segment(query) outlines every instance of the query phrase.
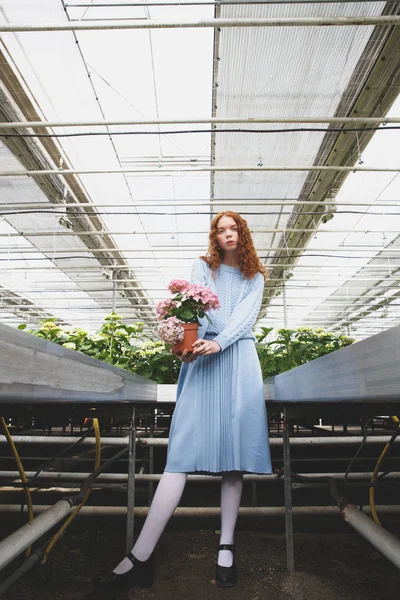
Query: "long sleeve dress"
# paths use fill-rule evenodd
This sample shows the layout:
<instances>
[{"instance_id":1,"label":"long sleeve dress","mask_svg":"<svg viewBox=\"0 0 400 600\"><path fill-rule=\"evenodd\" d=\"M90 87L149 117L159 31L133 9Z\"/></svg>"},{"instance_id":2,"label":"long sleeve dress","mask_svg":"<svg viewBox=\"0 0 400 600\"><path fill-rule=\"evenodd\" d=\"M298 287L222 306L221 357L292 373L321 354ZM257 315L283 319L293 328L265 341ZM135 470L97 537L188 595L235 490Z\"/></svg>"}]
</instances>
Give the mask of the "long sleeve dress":
<instances>
[{"instance_id":1,"label":"long sleeve dress","mask_svg":"<svg viewBox=\"0 0 400 600\"><path fill-rule=\"evenodd\" d=\"M212 325L204 317L199 328L199 338L217 341L222 351L210 355L200 356L191 363L182 363L178 381L176 405L171 424L167 458L165 470L171 472L196 472L216 474L226 471L241 471L253 473L271 473L271 463L266 408L264 398L262 373L255 345L255 337L252 331L261 305L264 283L263 275L259 272L249 281L238 268L221 264L213 279L211 269L203 259L196 259L192 268L191 282L209 287L219 296L221 308L208 312Z\"/></svg>"}]
</instances>

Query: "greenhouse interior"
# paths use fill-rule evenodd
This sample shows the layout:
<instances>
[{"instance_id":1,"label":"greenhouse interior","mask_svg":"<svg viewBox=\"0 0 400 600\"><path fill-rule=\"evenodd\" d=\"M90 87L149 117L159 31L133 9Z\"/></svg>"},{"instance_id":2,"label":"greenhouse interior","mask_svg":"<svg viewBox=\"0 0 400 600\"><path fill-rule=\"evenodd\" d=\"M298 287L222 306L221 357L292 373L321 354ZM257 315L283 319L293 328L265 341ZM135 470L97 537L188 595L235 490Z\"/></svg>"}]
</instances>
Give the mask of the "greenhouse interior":
<instances>
[{"instance_id":1,"label":"greenhouse interior","mask_svg":"<svg viewBox=\"0 0 400 600\"><path fill-rule=\"evenodd\" d=\"M400 1L313 0L0 0L0 453L2 465L0 472L0 598L26 600L38 597L65 600L88 598L99 568L109 568L137 541L163 476L186 473L188 483L154 552L159 566L152 590L126 591L124 598L220 599L217 587L231 587L234 599L344 600L395 599L400 583L400 341ZM242 487L236 537L240 581L221 579L221 550L215 560L219 531L221 544L234 543L221 522L226 471L238 472ZM182 336L195 323L198 347L185 359L162 324L171 317ZM193 285L205 285L215 309L200 308L201 295L184 296ZM262 470L249 467L241 452L271 453ZM232 254L222 248L221 237L231 230L239 241ZM186 436L178 467L168 471L177 454L178 430ZM256 303L246 308L261 273L265 278ZM231 444L232 463L225 469L222 443ZM200 263L210 276L196 279Z\"/></svg>"}]
</instances>

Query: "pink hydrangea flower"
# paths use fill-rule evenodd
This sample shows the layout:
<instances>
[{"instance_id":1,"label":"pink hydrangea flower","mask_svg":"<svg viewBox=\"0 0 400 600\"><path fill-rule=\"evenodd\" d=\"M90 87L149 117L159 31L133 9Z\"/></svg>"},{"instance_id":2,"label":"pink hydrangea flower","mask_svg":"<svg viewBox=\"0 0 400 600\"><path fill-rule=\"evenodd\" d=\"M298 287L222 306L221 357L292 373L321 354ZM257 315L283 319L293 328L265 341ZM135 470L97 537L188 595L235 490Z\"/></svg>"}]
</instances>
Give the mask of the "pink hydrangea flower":
<instances>
[{"instance_id":1,"label":"pink hydrangea flower","mask_svg":"<svg viewBox=\"0 0 400 600\"><path fill-rule=\"evenodd\" d=\"M185 297L192 298L196 301L200 301L204 306L205 311L220 308L219 298L207 287L193 284L185 291Z\"/></svg>"},{"instance_id":2,"label":"pink hydrangea flower","mask_svg":"<svg viewBox=\"0 0 400 600\"><path fill-rule=\"evenodd\" d=\"M159 337L167 343L174 344L179 342L183 340L184 336L184 329L182 326L182 322L176 317L169 317L159 323L157 330Z\"/></svg>"},{"instance_id":3,"label":"pink hydrangea flower","mask_svg":"<svg viewBox=\"0 0 400 600\"><path fill-rule=\"evenodd\" d=\"M171 299L167 299L159 302L156 307L157 317L160 320L164 318L168 314L171 309L176 307L180 304L178 302Z\"/></svg>"},{"instance_id":4,"label":"pink hydrangea flower","mask_svg":"<svg viewBox=\"0 0 400 600\"><path fill-rule=\"evenodd\" d=\"M169 285L168 288L170 292L175 293L181 293L186 291L190 285L188 281L184 280L172 280Z\"/></svg>"},{"instance_id":5,"label":"pink hydrangea flower","mask_svg":"<svg viewBox=\"0 0 400 600\"><path fill-rule=\"evenodd\" d=\"M177 338L183 335L183 328L177 325L186 322L199 322L199 313L203 313L220 307L220 303L218 298L209 287L196 284L192 284L185 280L172 280L169 285L169 290L176 296L159 302L156 308L157 318L160 323L158 330L159 335L164 341L171 340L169 343L176 343Z\"/></svg>"}]
</instances>

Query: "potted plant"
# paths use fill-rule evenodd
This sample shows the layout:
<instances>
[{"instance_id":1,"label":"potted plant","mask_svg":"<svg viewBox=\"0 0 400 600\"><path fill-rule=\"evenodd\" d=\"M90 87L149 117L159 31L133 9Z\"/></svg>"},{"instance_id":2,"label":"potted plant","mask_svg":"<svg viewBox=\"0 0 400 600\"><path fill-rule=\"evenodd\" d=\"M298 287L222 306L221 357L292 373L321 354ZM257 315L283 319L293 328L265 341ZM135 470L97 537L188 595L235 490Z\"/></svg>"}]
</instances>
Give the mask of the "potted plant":
<instances>
[{"instance_id":1,"label":"potted plant","mask_svg":"<svg viewBox=\"0 0 400 600\"><path fill-rule=\"evenodd\" d=\"M174 280L169 283L168 289L172 294L172 298L167 299L158 303L157 308L157 317L160 322L157 331L161 339L168 343L172 344L173 353L183 352L185 350L192 351L192 345L198 337L198 333L199 319L206 317L211 324L211 321L206 312L220 307L219 299L209 288L196 284L192 284L185 280Z\"/></svg>"}]
</instances>

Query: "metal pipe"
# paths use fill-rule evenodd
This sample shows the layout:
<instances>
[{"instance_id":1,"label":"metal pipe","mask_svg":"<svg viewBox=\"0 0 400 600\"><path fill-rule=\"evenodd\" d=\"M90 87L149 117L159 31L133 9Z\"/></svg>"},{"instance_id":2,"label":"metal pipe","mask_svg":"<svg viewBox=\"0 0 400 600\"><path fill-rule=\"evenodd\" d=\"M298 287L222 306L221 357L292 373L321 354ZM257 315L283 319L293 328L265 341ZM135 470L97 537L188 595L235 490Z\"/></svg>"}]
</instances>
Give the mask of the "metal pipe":
<instances>
[{"instance_id":1,"label":"metal pipe","mask_svg":"<svg viewBox=\"0 0 400 600\"><path fill-rule=\"evenodd\" d=\"M41 473L35 478L33 483L37 481L44 480L60 482L69 481L77 481L85 480L91 473L73 472L61 472L47 471ZM281 477L275 474L267 474L263 475L251 474L244 474L243 478L245 482L262 482L266 483L279 481ZM128 479L128 474L122 473L107 473L99 475L95 482L119 482L126 483ZM222 480L221 476L194 475L188 474L188 481L195 483L211 483ZM163 474L136 474L135 478L137 482L150 483L158 482ZM331 477L339 480L345 478L345 473L304 473L303 475L310 479L324 477ZM373 472L355 472L350 475L349 480L370 480ZM4 478L8 480L15 479L20 480L19 471L0 471L0 479ZM396 479L400 478L400 472L391 472L386 475L384 479ZM26 471L26 475L28 479L35 475L35 471Z\"/></svg>"},{"instance_id":2,"label":"metal pipe","mask_svg":"<svg viewBox=\"0 0 400 600\"><path fill-rule=\"evenodd\" d=\"M194 251L199 252L204 251L204 245L194 245L182 244L176 247L156 245L149 249L121 248L110 248L106 247L100 248L86 248L88 249L66 247L64 248L52 248L51 251L47 250L52 255L60 253L74 254L88 252L103 252L134 253L149 253L157 251L170 252ZM272 247L258 247L257 252L273 251L279 250L283 252L301 251L304 252L363 252L388 253L393 253L395 254L400 252L400 248L383 248L380 246L372 246L368 247L354 246L349 247L343 246L331 248L289 247L280 248ZM0 254L30 254L43 253L39 248L28 248L25 246L14 246L8 248L4 247L0 252ZM60 231L59 235L63 235ZM124 234L129 236L129 233Z\"/></svg>"},{"instance_id":3,"label":"metal pipe","mask_svg":"<svg viewBox=\"0 0 400 600\"><path fill-rule=\"evenodd\" d=\"M322 3L326 4L337 3L350 3L361 2L362 0L248 0L207 0L203 2L199 1L181 2L146 2L146 6L151 7L171 7L202 6L215 6L217 7L241 5L262 5L309 4L318 4ZM113 8L117 7L121 8L132 7L143 7L143 3L135 3L131 2L125 3L107 3L103 4L95 3L90 4L78 3L70 3L66 2L64 8ZM376 2L376 0L363 0L368 3ZM398 0L388 0L388 4L396 2Z\"/></svg>"},{"instance_id":4,"label":"metal pipe","mask_svg":"<svg viewBox=\"0 0 400 600\"><path fill-rule=\"evenodd\" d=\"M400 123L400 117L242 117L232 118L208 117L206 118L176 119L152 119L126 120L106 120L108 119L89 121L24 121L0 122L0 128L7 130L11 129L32 128L38 129L43 128L66 127L126 126L170 125L187 124L270 124L274 123L295 124L319 124L323 123L332 124L352 123L383 124Z\"/></svg>"},{"instance_id":5,"label":"metal pipe","mask_svg":"<svg viewBox=\"0 0 400 600\"><path fill-rule=\"evenodd\" d=\"M183 518L192 517L208 518L220 517L220 507L178 507L174 512L173 517ZM239 517L285 517L285 508L280 506L278 507L239 507ZM122 506L83 506L80 512L80 516L121 516L126 518L127 512L127 508ZM293 516L338 516L338 509L334 506L293 506ZM376 506L377 511L381 514L394 515L400 514L400 505ZM0 504L0 513L12 514L21 512L21 508L20 504ZM149 509L148 507L135 507L135 517L146 518ZM33 508L36 515L48 510L49 506L46 505L35 505ZM365 507L366 514L370 513L369 507ZM26 507L24 507L24 514L26 511Z\"/></svg>"},{"instance_id":6,"label":"metal pipe","mask_svg":"<svg viewBox=\"0 0 400 600\"><path fill-rule=\"evenodd\" d=\"M336 310L341 312L351 310L355 307L366 307L366 302L353 302L350 307L344 303L348 298L343 298L340 305L338 302L332 304L332 301L326 301L322 299L323 305L310 305L310 301L306 304L287 304L286 307L281 304L269 304L268 311L275 309L275 312L269 312L269 317L276 315L280 315L283 309L285 319L283 323L286 323L285 328L287 327L287 308L304 309L308 309L329 315L333 314ZM120 303L113 304L113 313L117 307L122 316L129 314L132 308L140 308L147 311L155 311L155 305L148 306L144 306L140 303L131 302L125 297ZM55 303L56 299L61 301L59 297L46 297L46 301L53 301L53 311L58 310L85 311L87 310L100 311L108 310L105 306L75 306L59 304ZM101 302L107 302L108 298L104 297L96 298L91 296L90 300ZM7 303L0 307L0 310L7 312L10 307ZM393 302L389 302L388 306L392 309L400 306L400 305ZM28 303L18 303L17 307L31 307L32 305ZM392 315L388 315L385 319L392 319L396 317L397 313L394 309ZM68 298L68 302L77 302L84 298ZM386 306L386 304L379 307L383 310ZM124 309L129 313L123 313ZM3 297L3 301L8 299ZM378 317L382 320L382 315Z\"/></svg>"},{"instance_id":7,"label":"metal pipe","mask_svg":"<svg viewBox=\"0 0 400 600\"><path fill-rule=\"evenodd\" d=\"M283 452L284 472L285 476L283 481L284 485L285 513L286 550L287 560L287 569L290 575L294 573L294 549L293 524L292 484L290 456L290 440L289 421L286 407L284 407L283 438Z\"/></svg>"},{"instance_id":8,"label":"metal pipe","mask_svg":"<svg viewBox=\"0 0 400 600\"><path fill-rule=\"evenodd\" d=\"M44 32L65 31L121 30L172 29L203 28L276 27L355 26L383 26L400 24L400 16L374 16L372 17L334 17L326 18L318 17L296 18L234 18L206 19L195 21L161 21L149 20L127 21L123 20L97 21L83 21L63 23L35 24L1 24L0 33Z\"/></svg>"},{"instance_id":9,"label":"metal pipe","mask_svg":"<svg viewBox=\"0 0 400 600\"><path fill-rule=\"evenodd\" d=\"M286 274L284 270L282 276L283 282L282 280L283 300L284 321L284 327L287 328L288 326L288 305L287 300L286 279Z\"/></svg>"},{"instance_id":10,"label":"metal pipe","mask_svg":"<svg viewBox=\"0 0 400 600\"><path fill-rule=\"evenodd\" d=\"M331 205L332 201L322 200L317 202L294 200L270 200L250 199L245 201L234 199L224 199L184 200L186 199L169 200L159 199L158 201L152 200L147 201L143 200L138 200L135 204L135 208L140 207L155 207L160 208L162 204L166 205L181 206L229 206L233 205L260 206L311 206L317 204L318 206ZM0 203L0 209L5 209L10 210L16 207L23 207L35 209L45 208L54 209L63 208L67 207L73 209L84 207L95 208L103 208L107 207L120 208L132 208L131 204L83 202L57 202L55 205L48 202L14 202L10 203ZM395 199L379 202L341 202L335 202L336 206L389 207L395 208L399 206L400 200ZM396 232L399 230L394 230L384 229L388 232ZM308 230L293 229L293 231L306 231ZM289 227L285 231L292 231ZM163 233L159 231L153 233Z\"/></svg>"},{"instance_id":11,"label":"metal pipe","mask_svg":"<svg viewBox=\"0 0 400 600\"><path fill-rule=\"evenodd\" d=\"M46 508L41 511L43 514L28 523L0 542L0 569L2 569L23 552L29 546L37 540L66 516L70 513L71 505L67 500L60 500L54 505Z\"/></svg>"},{"instance_id":12,"label":"metal pipe","mask_svg":"<svg viewBox=\"0 0 400 600\"><path fill-rule=\"evenodd\" d=\"M385 331L391 327L388 325L373 325L368 326L352 324L352 328L351 337L371 335ZM83 318L78 316L74 318L74 323L84 323L99 327L103 321L103 317L91 318L85 315ZM20 324L26 322L21 317L15 316L3 316L2 321L9 324L11 326L17 326ZM151 334L155 334L156 322L145 323L147 326L144 332ZM347 335L347 330L344 325L333 324L331 327L336 330L340 329L344 335ZM130 324L137 323L138 317L127 317L125 320L126 323ZM274 324L275 328L283 327L283 323L276 325L276 318L270 320L270 325ZM318 326L323 326L323 324L318 324ZM311 326L314 323L310 323Z\"/></svg>"},{"instance_id":13,"label":"metal pipe","mask_svg":"<svg viewBox=\"0 0 400 600\"><path fill-rule=\"evenodd\" d=\"M46 300L51 299L59 299L59 294L66 294L73 293L74 295L80 293L85 295L78 297L71 298L67 296L63 299L79 300L88 299L87 293L80 289L66 289L62 287L57 289L46 288L40 289L32 287L28 291L32 294L46 294ZM323 300L325 304L338 304L348 300L355 299L359 301L360 297L359 293L354 295L346 295L340 298L336 297L329 297ZM161 291L165 292L166 287L160 288L147 287L143 285L139 286L133 286L125 285L118 291L126 291L133 290L157 292ZM90 299L96 299L95 294L111 292L113 288L100 288L98 289L90 289ZM289 300L288 307L305 307L309 306L308 301L304 304L292 303L290 298ZM362 278L351 278L351 281L376 281L376 277ZM270 308L282 305L280 298L276 297L273 304ZM26 293L28 289L18 289L12 288L12 293ZM386 277L384 282L398 282L399 279ZM351 306L364 306L365 302L361 301L352 303ZM3 290L0 293L3 300L7 300L7 292ZM282 278L268 278L268 281L282 282ZM288 286L294 289L303 288L307 289L310 286ZM296 277L296 282L308 282L309 278L300 279ZM338 283L341 284L349 280L338 277ZM130 302L129 306L144 306L140 303L134 303ZM368 300L375 299L381 301L381 296L378 295ZM331 283L327 287L333 287L335 279L333 277ZM400 306L391 300L390 306ZM280 289L283 286L272 286ZM79 280L79 284L83 284L83 280ZM51 292L55 296L48 296ZM104 296L99 296L100 301ZM313 289L321 286L313 286ZM351 288L354 289L365 289L363 288ZM97 279L92 282L99 282Z\"/></svg>"},{"instance_id":14,"label":"metal pipe","mask_svg":"<svg viewBox=\"0 0 400 600\"><path fill-rule=\"evenodd\" d=\"M150 446L148 454L148 470L150 475L154 475L154 447ZM151 505L154 494L154 481L148 481L148 505ZM154 428L155 418L155 409L152 412L152 418L149 429L151 438L154 438L154 432L155 426Z\"/></svg>"},{"instance_id":15,"label":"metal pipe","mask_svg":"<svg viewBox=\"0 0 400 600\"><path fill-rule=\"evenodd\" d=\"M29 289L30 293L40 294L45 293L47 294L52 293L56 294L80 293L85 294L80 299L87 299L87 295L83 289L75 288L69 288L61 287L56 289L50 288L37 288L33 286ZM140 285L123 285L119 290L138 290L155 292L156 291L165 291L165 287L161 288L148 287ZM340 298L334 297L330 297L323 302L336 303L351 299L360 299L360 294L350 295L346 295ZM112 288L101 287L97 289L90 289L91 296L95 293L111 292ZM364 281L376 281L376 277L356 277L351 280L360 282ZM79 284L87 283L91 281L95 283L103 283L97 279L92 280L79 280ZM385 277L384 282L399 282L398 278ZM23 293L27 291L26 289L12 288L12 293ZM295 278L296 283L301 282L309 282L308 278ZM268 281L282 282L282 278L268 278ZM347 281L337 276L337 282L340 283ZM308 306L308 304L290 304L290 306ZM303 286L291 285L293 289L309 286ZM5 290L2 290L3 299L7 298ZM355 302L352 306L359 304L363 306L364 302L359 303ZM280 298L278 297L273 301L280 303ZM132 280L118 280L118 282L128 281L132 282ZM153 280L146 281L142 283L151 283ZM331 282L328 287L333 287ZM318 285L314 285L313 288L319 287ZM380 299L380 295L374 298ZM331 281L335 281L332 276ZM283 286L275 286L280 288ZM57 299L57 295L53 297ZM394 305L393 301L391 304Z\"/></svg>"},{"instance_id":16,"label":"metal pipe","mask_svg":"<svg viewBox=\"0 0 400 600\"><path fill-rule=\"evenodd\" d=\"M398 568L400 569L400 541L385 529L377 524L369 517L354 506L350 505L343 508L341 512L345 521L348 523L365 538Z\"/></svg>"},{"instance_id":17,"label":"metal pipe","mask_svg":"<svg viewBox=\"0 0 400 600\"><path fill-rule=\"evenodd\" d=\"M116 294L117 290L116 277L116 271L113 271L112 276L112 286L113 284L112 291L112 312L115 313L116 305Z\"/></svg>"},{"instance_id":18,"label":"metal pipe","mask_svg":"<svg viewBox=\"0 0 400 600\"><path fill-rule=\"evenodd\" d=\"M3 598L4 594L23 576L28 572L43 558L43 552L38 549L31 554L29 558L24 561L13 573L0 583L0 598Z\"/></svg>"},{"instance_id":19,"label":"metal pipe","mask_svg":"<svg viewBox=\"0 0 400 600\"><path fill-rule=\"evenodd\" d=\"M369 271L376 270L376 277L381 276L383 271L387 271L389 266L387 263L382 263L378 266L372 268L365 263L353 263L350 265L337 266L339 265L297 265L286 263L280 263L278 264L268 264L264 265L268 271L285 267L300 269L310 269L310 279L314 279L316 274L311 271L314 269L335 269L339 271L338 276L342 278L342 272L359 268L364 268ZM146 270L161 271L165 269L169 272L173 270L175 274L178 270L175 265L158 265L154 267L126 267L123 265L102 265L98 266L90 265L77 265L73 267L65 267L61 270L67 275L70 271L78 273L77 286L79 283L79 273L86 271L105 271L103 270L111 271L115 269L122 271L144 271ZM0 271L43 271L47 274L51 268L47 267L18 267L11 264L7 266L0 266ZM175 256L171 258L158 256L157 260L186 260L190 262L187 267L181 266L186 273L191 263L195 257L185 259L179 256ZM16 258L12 260L16 262L31 260L32 262L40 259L34 258ZM141 257L140 260L155 260L150 257ZM375 257L366 256L365 260L373 260ZM382 260L390 261L390 257L383 257ZM11 262L3 258L0 262ZM372 287L370 291L376 291ZM308 273L302 273L304 276ZM326 287L333 287L331 285ZM146 288L141 287L142 290Z\"/></svg>"},{"instance_id":20,"label":"metal pipe","mask_svg":"<svg viewBox=\"0 0 400 600\"><path fill-rule=\"evenodd\" d=\"M183 2L146 2L146 7L152 7L159 6L167 7L176 6L181 8L188 6L215 6L217 7L241 5L277 5L294 4L345 3L353 3L363 1L369 3L376 2L376 0L223 0L207 1L201 2L197 1ZM71 3L65 2L65 8L90 8L143 7L143 3L107 3L103 4L97 3L86 4L82 3ZM387 0L388 4L396 2L398 0Z\"/></svg>"},{"instance_id":21,"label":"metal pipe","mask_svg":"<svg viewBox=\"0 0 400 600\"><path fill-rule=\"evenodd\" d=\"M290 446L334 445L332 446L355 445L359 444L364 440L363 436L328 436L324 437L290 437ZM14 435L12 440L16 443L23 444L37 443L35 444L70 444L79 440L79 437L71 436L48 436ZM123 437L102 437L102 444L105 446L127 446L129 442L129 436ZM141 443L146 446L165 447L168 445L168 438L137 438L137 443ZM367 443L376 444L384 444L389 441L390 436L379 435L367 437ZM95 437L87 437L80 442L80 445L95 445ZM270 446L282 446L282 438L270 438ZM156 406L162 406L166 404L174 404L174 402L159 402ZM6 439L4 435L0 435L0 443L6 443ZM394 443L400 443L400 435Z\"/></svg>"},{"instance_id":22,"label":"metal pipe","mask_svg":"<svg viewBox=\"0 0 400 600\"><path fill-rule=\"evenodd\" d=\"M126 536L126 552L128 553L133 546L134 536L134 524L135 502L135 491L136 475L135 471L136 457L136 422L135 405L132 410L132 418L130 423L129 440L128 471L127 509Z\"/></svg>"},{"instance_id":23,"label":"metal pipe","mask_svg":"<svg viewBox=\"0 0 400 600\"><path fill-rule=\"evenodd\" d=\"M161 212L154 212L140 211L133 213L130 206L124 205L128 210L120 212L98 210L94 212L82 212L75 214L68 214L68 220L78 219L84 216L88 218L94 218L100 215L116 215L120 216L133 215L147 215L152 214L166 216L192 215L196 216L200 215L207 216L216 215L211 204L209 210L201 211L170 212L158 204L157 208L161 208ZM65 211L57 212L54 205L47 204L46 209L22 210L11 210L9 206L7 211L0 212L0 216L7 216L31 214L38 212L42 214L50 214L54 216L63 215ZM290 216L293 213L290 211L268 211L268 215ZM382 217L396 215L398 214L388 211L383 212L374 212L374 217ZM315 210L308 210L303 214L308 215L316 215L321 216L325 214ZM248 212L241 210L241 215L259 216L261 213ZM388 204L393 209L397 209L399 204ZM323 203L308 203L312 206L321 205L325 204ZM351 211L355 214L364 214L365 212L359 211ZM337 211L337 214L345 214L349 211ZM373 206L378 207L373 204L360 205L358 206ZM168 202L166 206L171 206ZM243 202L239 204L243 207ZM227 206L231 206L230 202ZM75 208L78 205L74 204Z\"/></svg>"},{"instance_id":24,"label":"metal pipe","mask_svg":"<svg viewBox=\"0 0 400 600\"><path fill-rule=\"evenodd\" d=\"M345 315L341 316L336 314L331 314L331 318L329 318L329 312L325 315L306 317L297 317L301 324L307 323L310 325L314 324L321 326L337 318L345 323L336 323L329 325L332 327L345 327L349 323L354 326L353 321ZM398 324L398 319L397 315L392 315L394 316L383 319L378 316L369 321L362 320L361 326L370 328L383 330L385 328L393 327ZM85 311L95 313L96 311L100 312L103 316L98 318L97 321L101 322L107 313L107 308L101 308L97 307L91 308L83 307L85 308L71 308L71 312L84 313ZM274 323L278 317L283 318L277 313L267 317L259 318L258 324L271 322ZM137 322L140 318L130 314L133 311L123 312L119 306L119 313L124 317L124 321L131 318L133 322ZM152 314L146 315L146 325L154 324L154 328L159 322L156 318L150 318ZM77 321L97 322L95 318L90 318L90 315L85 315L85 317ZM20 318L26 317L25 319L29 317L29 311L26 311ZM275 329L284 326L275 324ZM135 311L138 309L134 307L131 309ZM10 308L17 308L15 305ZM10 312L10 309L4 312Z\"/></svg>"},{"instance_id":25,"label":"metal pipe","mask_svg":"<svg viewBox=\"0 0 400 600\"><path fill-rule=\"evenodd\" d=\"M396 173L400 172L400 167L375 167L353 166L334 165L286 166L253 166L239 165L237 166L183 167L181 168L157 168L135 169L126 167L115 169L48 169L32 170L0 171L0 177L45 176L52 175L65 176L78 174L82 175L105 174L146 174L151 173L155 174L176 173L191 173L224 172L317 172L379 172ZM398 17L400 24L400 17Z\"/></svg>"},{"instance_id":26,"label":"metal pipe","mask_svg":"<svg viewBox=\"0 0 400 600\"><path fill-rule=\"evenodd\" d=\"M154 267L142 267L119 265L101 265L95 266L93 265L81 266L77 264L74 266L65 266L62 270L66 275L70 272L77 272L79 277L79 273L93 270L102 271L106 270L111 271L115 269L122 271L130 271L134 272L147 270L158 271L166 269L175 273L180 268L175 265L158 265ZM370 271L374 269L382 274L382 269L387 269L389 265L382 263L374 267L372 267L365 263L354 263L351 265L345 265L341 266L328 264L308 265L302 265L287 263L280 263L276 264L264 264L268 271L277 268L290 267L290 268L315 270L317 268L335 269L340 273L346 270L354 270L354 268L364 268ZM0 266L0 271L42 271L47 274L49 271L49 267L22 266L20 267L9 264L8 266ZM179 257L157 257L157 259L150 257L141 257L140 261L147 260L171 260L175 261L178 260L193 261L195 257L189 258L177 256ZM26 259L17 257L16 262L30 260L34 261L38 258ZM0 259L0 262L11 262L6 259ZM190 266L181 266L186 271ZM365 257L366 260L372 259L376 257ZM311 277L313 280L315 276L314 272ZM389 261L390 257L382 259ZM75 283L79 284L79 278ZM279 249L281 252L285 249ZM89 250L83 250L85 253Z\"/></svg>"},{"instance_id":27,"label":"metal pipe","mask_svg":"<svg viewBox=\"0 0 400 600\"><path fill-rule=\"evenodd\" d=\"M33 481L32 483L28 485L21 482L10 482L0 483L0 488L2 493L13 493L18 490L19 491L28 487L37 494L52 492L68 492L68 496L72 493L78 493L80 490L78 482L73 482L71 483L63 481L59 483L50 482L43 480L41 480L40 484ZM97 483L97 482L92 485L92 490L104 490L121 491L126 493L127 486L125 483L119 485L115 483ZM370 486L370 482L365 482L365 486Z\"/></svg>"},{"instance_id":28,"label":"metal pipe","mask_svg":"<svg viewBox=\"0 0 400 600\"><path fill-rule=\"evenodd\" d=\"M339 315L332 310L318 315L309 317L298 315L298 319L301 323L316 324L323 325L328 322L339 319L343 321L349 321L352 323L351 319L345 314L341 315L345 309L338 309ZM362 320L362 326L370 326L379 328L386 327L391 327L398 324L398 315L393 313L393 316L384 318L376 316L370 321L366 321ZM68 310L72 313L98 312L105 316L108 310L106 307L74 307L76 308L55 307L55 309L62 310ZM124 307L118 306L118 311L124 319L129 318L133 310L138 310L134 305L129 311L129 307ZM281 313L276 312L267 317L260 318L257 323L270 322L282 317ZM155 309L145 308L151 313L146 315L147 324L154 323L154 326L160 322L155 318L150 318ZM7 309L3 307L2 311L6 312L10 312L10 305ZM127 309L127 312L122 311L123 307ZM139 321L139 317L132 317ZM30 316L25 313L24 317ZM337 328L340 325L335 324ZM29 305L21 305L25 307ZM93 322L93 319L88 320ZM317 309L312 308L313 311Z\"/></svg>"},{"instance_id":29,"label":"metal pipe","mask_svg":"<svg viewBox=\"0 0 400 600\"><path fill-rule=\"evenodd\" d=\"M335 280L333 274L328 284L323 281L318 285L307 286L297 285L297 283L304 282L309 282L309 277L301 278L297 276L295 279L296 285L289 285L287 289L303 289L325 287L333 287ZM30 288L30 292L35 293L47 293L51 292L58 293L67 293L71 291L84 292L75 288L68 289L63 287L55 289L47 288L35 288L34 286ZM159 288L147 287L138 283L138 286L130 285L124 286L123 289L128 290L160 291L165 292L165 287ZM346 295L341 298L330 298L329 302L360 298L360 294L350 295ZM376 277L354 277L350 280L353 282L372 281L376 281ZM98 279L80 279L77 283L81 284L88 283L102 283L102 281ZM90 289L91 294L95 292L104 292L111 291L111 288ZM385 282L398 282L398 278L385 277ZM17 289L13 288L12 293L23 293L27 291L26 288L22 289ZM268 278L268 281L282 282L282 278ZM347 282L341 276L337 276L337 282L342 283ZM132 279L118 279L119 284L123 281L132 283ZM353 287L352 285L352 290L365 289L365 286ZM48 281L42 280L41 284L54 283L54 281ZM5 298L5 291L2 290L3 297ZM319 279L314 277L314 281L319 281ZM280 286L273 286L281 289L281 284ZM273 300L279 300L279 296ZM395 289L396 285L390 288ZM152 280L145 281L151 283Z\"/></svg>"},{"instance_id":30,"label":"metal pipe","mask_svg":"<svg viewBox=\"0 0 400 600\"><path fill-rule=\"evenodd\" d=\"M132 231L128 233L125 231L111 231L107 230L101 231L60 231L59 229L52 231L23 231L15 233L0 233L0 238L27 237L52 237L56 235L64 237L69 236L101 236L132 235L136 236L141 235L171 235L170 231L163 230L153 231ZM251 234L262 233L291 233L289 232L304 233L308 232L317 234L324 233L349 233L349 229L318 229L272 228L251 227ZM382 228L378 230L374 229L362 230L352 230L351 233L386 233L384 234L394 233L398 235L398 230L390 230ZM208 230L198 230L194 231L185 231L185 234L201 234L208 235Z\"/></svg>"}]
</instances>

